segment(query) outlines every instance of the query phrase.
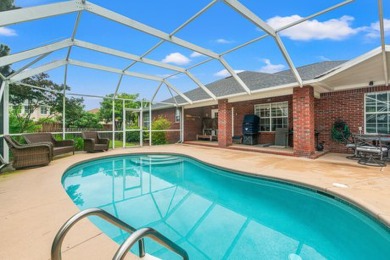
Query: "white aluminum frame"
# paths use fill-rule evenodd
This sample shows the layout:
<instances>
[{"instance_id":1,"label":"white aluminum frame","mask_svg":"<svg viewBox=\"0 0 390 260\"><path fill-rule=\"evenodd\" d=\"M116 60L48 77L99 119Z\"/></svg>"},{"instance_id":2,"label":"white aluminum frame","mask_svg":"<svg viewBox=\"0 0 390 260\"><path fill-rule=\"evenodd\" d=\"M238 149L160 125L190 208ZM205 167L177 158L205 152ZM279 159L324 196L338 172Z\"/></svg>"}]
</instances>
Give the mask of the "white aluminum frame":
<instances>
[{"instance_id":1,"label":"white aluminum frame","mask_svg":"<svg viewBox=\"0 0 390 260\"><path fill-rule=\"evenodd\" d=\"M66 14L77 13L77 17L70 38L0 58L0 67L32 58L36 58L6 78L0 75L5 82L0 90L0 99L4 97L4 105L7 109L3 111L8 113L8 87L9 83L18 83L22 80L40 73L64 66L64 84L66 85L68 78L68 66L79 66L119 74L119 79L114 92L113 105L122 82L123 76L135 77L160 82L150 100L151 105L161 88L162 84L166 85L175 102L172 106L179 106L174 95L172 94L172 90L186 101L181 106L195 103L176 87L167 80L178 74L185 75L207 94L212 101L222 97L216 97L190 70L213 60L218 61L231 75L248 95L253 94L249 88L235 72L233 67L225 60L224 56L239 49L271 36L288 64L298 84L301 88L304 84L279 34L281 31L350 3L355 0L346 0L280 28L272 28L257 15L238 0L212 0L200 10L169 34L120 14L84 0L72 0L62 2L6 11L1 13L0 20L0 27ZM181 30L197 19L220 1L264 31L265 35L258 37L219 54L175 36ZM117 50L92 43L76 39L76 34L84 12L88 12L160 39L161 40L141 56ZM188 68L168 64L145 57L161 46L165 41L205 55L210 58ZM133 61L123 69L109 67L84 61L78 61L71 56L73 46L127 59ZM159 67L173 71L173 74L163 77L128 71L132 66L139 62L151 66ZM388 66L386 58L386 51L383 18L383 9L382 0L378 0L378 11L380 24L381 48L383 58L384 78L387 86L389 83ZM62 60L55 60L38 67L32 68L34 64L48 57L53 53L66 48L68 49L66 57ZM4 119L4 128L9 129L8 119ZM81 94L67 93L73 95L93 96L88 94ZM113 137L115 137L115 129L113 121ZM181 124L182 136L184 129L183 123ZM67 90L63 90L64 100ZM64 119L66 111L64 106Z\"/></svg>"},{"instance_id":2,"label":"white aluminum frame","mask_svg":"<svg viewBox=\"0 0 390 260\"><path fill-rule=\"evenodd\" d=\"M266 35L253 40L232 49L222 54L218 54L202 47L186 41L179 38L174 35L199 17L217 3L219 0L213 0L181 25L170 34L161 31L153 27L148 26L123 15L117 13L84 0L75 0L64 2L14 10L3 12L0 18L0 27L44 18L78 12L71 38L54 44L49 44L39 48L21 53L17 56L8 57L8 61L0 59L0 64L10 64L34 56L46 54L64 48L68 48L66 60L66 66L69 64L84 66L94 69L100 69L111 72L120 74L120 78L115 91L116 94L120 87L123 75L134 76L138 76L127 72L128 69L138 62L160 67L182 73L188 77L207 93L212 99L216 100L218 98L209 90L193 75L187 69L148 59L144 57L157 48L164 42L169 42L197 52L219 61L225 68L236 80L243 89L250 95L251 91L235 72L233 68L225 61L222 56L261 39L267 36L272 36L291 69L299 85L303 87L303 82L278 34L280 31L300 23L304 21L349 3L354 0L347 0L301 20L293 23L277 30L271 27L249 9L237 0L223 0L224 5L225 4L240 14L266 32ZM80 41L75 39L76 34L81 18L81 14L85 11L99 16L161 39L162 40L143 55L139 56L108 48L91 43ZM120 73L118 69L69 60L72 46L76 46L89 49L107 54L123 57L134 61ZM51 66L45 66L33 71L37 73L47 70L56 68L54 64ZM23 78L16 75L12 75L11 82L17 81ZM138 75L148 79L157 80L154 76ZM185 100L190 104L193 104L186 96ZM24 75L28 77L32 72ZM380 12L383 9L379 7Z\"/></svg>"}]
</instances>

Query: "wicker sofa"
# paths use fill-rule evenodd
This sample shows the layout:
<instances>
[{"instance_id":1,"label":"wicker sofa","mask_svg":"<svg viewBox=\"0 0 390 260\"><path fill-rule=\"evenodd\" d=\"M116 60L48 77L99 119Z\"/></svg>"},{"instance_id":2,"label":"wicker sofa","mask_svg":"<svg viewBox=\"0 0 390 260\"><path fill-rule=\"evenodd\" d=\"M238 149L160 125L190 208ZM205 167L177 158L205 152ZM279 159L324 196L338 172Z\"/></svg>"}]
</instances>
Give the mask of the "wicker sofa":
<instances>
[{"instance_id":1,"label":"wicker sofa","mask_svg":"<svg viewBox=\"0 0 390 260\"><path fill-rule=\"evenodd\" d=\"M34 134L29 134L23 135L23 136L27 142L27 143L31 144L38 143L47 143L51 144L52 148L52 152L53 156L55 156L71 152L74 154L75 149L74 146L74 141L72 140L57 140L53 137L51 133L32 133Z\"/></svg>"},{"instance_id":2,"label":"wicker sofa","mask_svg":"<svg viewBox=\"0 0 390 260\"><path fill-rule=\"evenodd\" d=\"M13 157L13 167L16 169L35 166L43 166L49 164L53 157L51 145L47 143L33 144L21 144L11 138L9 135L5 135L4 138L12 153Z\"/></svg>"},{"instance_id":3,"label":"wicker sofa","mask_svg":"<svg viewBox=\"0 0 390 260\"><path fill-rule=\"evenodd\" d=\"M100 137L98 132L92 131L88 131L90 132L82 132L82 137L84 141L84 151L89 152L103 151L107 151L109 149L109 145L110 141L108 138L102 138Z\"/></svg>"}]
</instances>

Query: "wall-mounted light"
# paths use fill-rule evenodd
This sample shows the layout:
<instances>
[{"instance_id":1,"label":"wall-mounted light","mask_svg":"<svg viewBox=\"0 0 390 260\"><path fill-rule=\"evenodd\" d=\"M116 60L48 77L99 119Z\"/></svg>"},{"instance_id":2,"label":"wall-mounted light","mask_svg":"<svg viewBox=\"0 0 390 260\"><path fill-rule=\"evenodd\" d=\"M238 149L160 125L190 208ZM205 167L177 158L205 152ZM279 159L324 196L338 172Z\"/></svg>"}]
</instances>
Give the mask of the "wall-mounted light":
<instances>
[{"instance_id":1,"label":"wall-mounted light","mask_svg":"<svg viewBox=\"0 0 390 260\"><path fill-rule=\"evenodd\" d=\"M374 81L369 81L369 86L373 86L374 85Z\"/></svg>"}]
</instances>

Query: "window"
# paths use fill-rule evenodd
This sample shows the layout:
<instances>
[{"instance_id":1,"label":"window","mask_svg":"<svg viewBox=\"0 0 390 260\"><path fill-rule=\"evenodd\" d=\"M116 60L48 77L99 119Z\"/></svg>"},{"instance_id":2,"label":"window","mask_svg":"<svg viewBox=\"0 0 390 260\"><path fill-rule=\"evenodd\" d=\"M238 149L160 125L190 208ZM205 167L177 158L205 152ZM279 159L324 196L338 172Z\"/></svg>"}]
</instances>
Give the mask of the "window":
<instances>
[{"instance_id":1,"label":"window","mask_svg":"<svg viewBox=\"0 0 390 260\"><path fill-rule=\"evenodd\" d=\"M22 113L25 114L30 113L31 115L34 111L34 108L33 107L28 105L24 105L23 108Z\"/></svg>"},{"instance_id":2,"label":"window","mask_svg":"<svg viewBox=\"0 0 390 260\"><path fill-rule=\"evenodd\" d=\"M211 118L217 118L218 120L218 109L211 109Z\"/></svg>"},{"instance_id":3,"label":"window","mask_svg":"<svg viewBox=\"0 0 390 260\"><path fill-rule=\"evenodd\" d=\"M150 120L149 113L144 113L143 116L143 127L147 128L148 130L149 128Z\"/></svg>"},{"instance_id":4,"label":"window","mask_svg":"<svg viewBox=\"0 0 390 260\"><path fill-rule=\"evenodd\" d=\"M275 131L276 128L288 128L288 102L280 102L276 103L260 104L254 106L254 113L260 117L260 131Z\"/></svg>"},{"instance_id":5,"label":"window","mask_svg":"<svg viewBox=\"0 0 390 260\"><path fill-rule=\"evenodd\" d=\"M365 129L366 133L375 133L390 134L390 104L389 106L390 98L390 92L383 92L379 93L370 93L365 95Z\"/></svg>"},{"instance_id":6,"label":"window","mask_svg":"<svg viewBox=\"0 0 390 260\"><path fill-rule=\"evenodd\" d=\"M175 111L175 123L179 123L180 121L180 117L181 113L180 108L177 108Z\"/></svg>"},{"instance_id":7,"label":"window","mask_svg":"<svg viewBox=\"0 0 390 260\"><path fill-rule=\"evenodd\" d=\"M48 113L48 107L46 106L40 106L40 114L43 115L47 115Z\"/></svg>"}]
</instances>

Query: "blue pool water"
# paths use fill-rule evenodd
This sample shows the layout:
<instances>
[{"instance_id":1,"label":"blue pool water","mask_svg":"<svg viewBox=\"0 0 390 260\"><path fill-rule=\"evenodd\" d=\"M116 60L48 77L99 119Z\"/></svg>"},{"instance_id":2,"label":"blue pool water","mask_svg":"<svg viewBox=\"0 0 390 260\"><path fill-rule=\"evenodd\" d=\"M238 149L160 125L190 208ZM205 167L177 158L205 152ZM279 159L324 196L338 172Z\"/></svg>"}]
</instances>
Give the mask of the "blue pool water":
<instances>
[{"instance_id":1,"label":"blue pool water","mask_svg":"<svg viewBox=\"0 0 390 260\"><path fill-rule=\"evenodd\" d=\"M74 202L81 209L100 207L136 228L152 227L180 245L187 251L191 259L390 259L390 232L388 228L376 222L367 215L339 200L314 191L278 182L240 175L206 165L190 158L173 155L127 155L95 160L72 167L63 175L63 186ZM129 236L119 229L98 219L92 218L93 222L110 237L119 243ZM162 248L147 238L146 252L165 259L175 259L176 255Z\"/></svg>"}]
</instances>

